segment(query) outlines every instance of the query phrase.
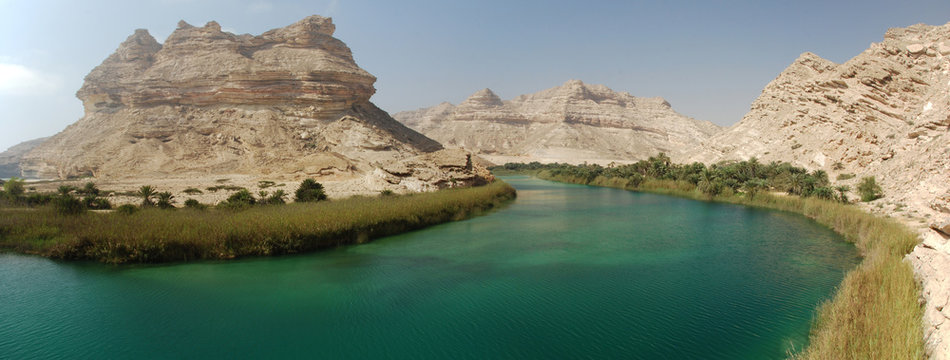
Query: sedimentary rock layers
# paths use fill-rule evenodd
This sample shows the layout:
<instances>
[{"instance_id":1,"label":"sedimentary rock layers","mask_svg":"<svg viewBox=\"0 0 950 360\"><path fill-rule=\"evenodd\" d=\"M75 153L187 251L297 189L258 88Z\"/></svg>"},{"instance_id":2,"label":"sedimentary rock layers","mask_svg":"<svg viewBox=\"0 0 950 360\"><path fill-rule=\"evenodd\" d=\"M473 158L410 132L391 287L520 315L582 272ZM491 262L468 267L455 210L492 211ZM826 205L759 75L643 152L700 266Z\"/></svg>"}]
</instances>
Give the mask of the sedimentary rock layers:
<instances>
[{"instance_id":1,"label":"sedimentary rock layers","mask_svg":"<svg viewBox=\"0 0 950 360\"><path fill-rule=\"evenodd\" d=\"M85 116L25 156L21 165L24 175L47 178L91 176L103 178L134 177L158 177L168 174L216 174L221 173L355 176L368 173L378 166L440 149L442 145L400 124L370 102L376 78L355 64L349 47L332 36L335 29L331 19L313 15L287 27L269 31L257 36L225 33L215 21L198 28L182 22L162 45L144 30L136 30L116 51L89 73L77 95L85 105Z\"/></svg>"},{"instance_id":2,"label":"sedimentary rock layers","mask_svg":"<svg viewBox=\"0 0 950 360\"><path fill-rule=\"evenodd\" d=\"M717 125L692 119L675 112L666 101L660 98L639 98L626 93L619 93L601 85L589 85L577 80L571 80L558 87L504 101L489 89L478 91L457 106L445 103L429 108L398 113L394 117L415 129L451 147L457 147L475 151L495 161L564 161L568 162L628 160L632 161L666 151L677 158L688 148L694 146L719 129Z\"/></svg>"}]
</instances>

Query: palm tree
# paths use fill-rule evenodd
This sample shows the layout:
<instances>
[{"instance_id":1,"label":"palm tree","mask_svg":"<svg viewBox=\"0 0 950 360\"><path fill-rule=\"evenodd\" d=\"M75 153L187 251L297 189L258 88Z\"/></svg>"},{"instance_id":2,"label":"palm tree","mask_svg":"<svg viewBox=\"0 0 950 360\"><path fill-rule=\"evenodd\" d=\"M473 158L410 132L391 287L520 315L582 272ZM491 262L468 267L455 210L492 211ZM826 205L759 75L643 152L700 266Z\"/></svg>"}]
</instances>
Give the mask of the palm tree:
<instances>
[{"instance_id":1,"label":"palm tree","mask_svg":"<svg viewBox=\"0 0 950 360\"><path fill-rule=\"evenodd\" d=\"M149 185L143 185L139 190L136 195L144 200L142 202L142 207L148 207L155 206L155 204L152 200L152 197L156 195L156 189Z\"/></svg>"},{"instance_id":2,"label":"palm tree","mask_svg":"<svg viewBox=\"0 0 950 360\"><path fill-rule=\"evenodd\" d=\"M269 202L273 204L285 204L286 202L287 193L283 190L275 190L271 195L269 199Z\"/></svg>"},{"instance_id":3,"label":"palm tree","mask_svg":"<svg viewBox=\"0 0 950 360\"><path fill-rule=\"evenodd\" d=\"M60 195L64 197L69 196L72 191L76 190L76 188L71 186L63 185L61 185L57 190Z\"/></svg>"},{"instance_id":4,"label":"palm tree","mask_svg":"<svg viewBox=\"0 0 950 360\"><path fill-rule=\"evenodd\" d=\"M161 192L156 194L158 200L156 204L159 208L165 209L174 208L173 202L175 197L169 192Z\"/></svg>"}]
</instances>

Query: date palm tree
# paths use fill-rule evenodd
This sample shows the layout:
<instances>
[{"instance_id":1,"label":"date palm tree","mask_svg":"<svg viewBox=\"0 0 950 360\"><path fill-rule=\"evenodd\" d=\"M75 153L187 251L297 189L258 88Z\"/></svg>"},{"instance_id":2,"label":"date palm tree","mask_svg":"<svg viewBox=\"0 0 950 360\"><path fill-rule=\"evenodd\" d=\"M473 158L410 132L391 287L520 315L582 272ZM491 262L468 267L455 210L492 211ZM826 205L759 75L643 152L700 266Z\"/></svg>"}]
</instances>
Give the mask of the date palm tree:
<instances>
[{"instance_id":1,"label":"date palm tree","mask_svg":"<svg viewBox=\"0 0 950 360\"><path fill-rule=\"evenodd\" d=\"M155 202L151 199L156 195L156 189L149 185L142 185L136 195L144 200L142 202L142 207L148 207L155 206Z\"/></svg>"},{"instance_id":2,"label":"date palm tree","mask_svg":"<svg viewBox=\"0 0 950 360\"><path fill-rule=\"evenodd\" d=\"M174 208L173 202L175 197L169 192L161 192L156 194L157 200L156 204L159 208L163 209L167 209Z\"/></svg>"}]
</instances>

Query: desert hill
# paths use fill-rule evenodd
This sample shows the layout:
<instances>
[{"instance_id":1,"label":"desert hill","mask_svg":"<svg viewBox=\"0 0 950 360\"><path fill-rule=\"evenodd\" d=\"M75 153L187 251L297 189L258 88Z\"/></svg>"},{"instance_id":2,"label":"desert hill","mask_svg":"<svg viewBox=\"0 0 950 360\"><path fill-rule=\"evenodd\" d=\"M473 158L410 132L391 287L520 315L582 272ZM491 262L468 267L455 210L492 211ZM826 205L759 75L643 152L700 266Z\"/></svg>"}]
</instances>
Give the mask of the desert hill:
<instances>
[{"instance_id":1,"label":"desert hill","mask_svg":"<svg viewBox=\"0 0 950 360\"><path fill-rule=\"evenodd\" d=\"M634 161L664 151L676 159L684 158L684 152L720 129L714 124L689 118L673 110L668 102L661 98L639 98L624 92L617 92L601 85L589 85L577 80L571 80L560 86L504 101L489 89L480 90L458 105L444 103L428 108L393 114L394 118L447 146L469 150L497 163L534 161L579 163L588 162Z\"/></svg>"},{"instance_id":2,"label":"desert hill","mask_svg":"<svg viewBox=\"0 0 950 360\"><path fill-rule=\"evenodd\" d=\"M27 177L64 179L89 176L104 180L164 179L170 177L193 178L234 176L294 179L315 176L329 181L356 180L378 187L413 176L411 171L398 176L373 177L377 169L442 149L440 144L402 125L369 101L374 92L375 77L357 66L347 45L332 36L336 28L329 17L311 16L291 25L255 36L226 33L213 21L200 28L181 22L165 42L160 44L145 30L136 30L116 51L88 74L77 96L84 102L85 116L23 156L20 166ZM464 157L446 161L466 164L465 154L453 152L427 158ZM448 179L430 176L429 186ZM430 167L437 170L438 164L415 161Z\"/></svg>"}]
</instances>

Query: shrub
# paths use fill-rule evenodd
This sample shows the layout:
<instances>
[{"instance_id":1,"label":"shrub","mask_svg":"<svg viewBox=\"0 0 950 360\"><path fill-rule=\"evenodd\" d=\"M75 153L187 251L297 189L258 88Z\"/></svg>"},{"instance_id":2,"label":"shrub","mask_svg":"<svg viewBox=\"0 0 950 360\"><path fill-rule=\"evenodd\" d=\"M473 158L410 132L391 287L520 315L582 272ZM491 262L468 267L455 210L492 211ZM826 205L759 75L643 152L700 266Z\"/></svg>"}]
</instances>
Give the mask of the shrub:
<instances>
[{"instance_id":1,"label":"shrub","mask_svg":"<svg viewBox=\"0 0 950 360\"><path fill-rule=\"evenodd\" d=\"M387 190L382 190L380 193L381 196L394 196L395 194L392 190L386 189Z\"/></svg>"},{"instance_id":2,"label":"shrub","mask_svg":"<svg viewBox=\"0 0 950 360\"><path fill-rule=\"evenodd\" d=\"M112 205L107 199L91 195L87 195L87 196L83 198L83 202L86 207L90 209L100 210L104 210L111 209Z\"/></svg>"},{"instance_id":3,"label":"shrub","mask_svg":"<svg viewBox=\"0 0 950 360\"><path fill-rule=\"evenodd\" d=\"M223 208L234 209L243 209L254 205L258 202L251 193L247 189L243 189L231 195L226 201L222 202L219 206Z\"/></svg>"},{"instance_id":4,"label":"shrub","mask_svg":"<svg viewBox=\"0 0 950 360\"><path fill-rule=\"evenodd\" d=\"M184 202L184 206L187 208L195 209L199 210L203 210L207 208L207 205L200 203L198 200L194 199L188 199Z\"/></svg>"},{"instance_id":5,"label":"shrub","mask_svg":"<svg viewBox=\"0 0 950 360\"><path fill-rule=\"evenodd\" d=\"M54 195L47 193L31 193L25 197L25 201L28 206L40 206L49 204L53 201Z\"/></svg>"},{"instance_id":6,"label":"shrub","mask_svg":"<svg viewBox=\"0 0 950 360\"><path fill-rule=\"evenodd\" d=\"M11 198L17 198L25 193L24 186L24 180L19 178L14 177L4 183L3 188L6 195Z\"/></svg>"},{"instance_id":7,"label":"shrub","mask_svg":"<svg viewBox=\"0 0 950 360\"><path fill-rule=\"evenodd\" d=\"M133 214L139 210L137 207L131 204L125 204L116 208L116 212L122 214L129 215Z\"/></svg>"},{"instance_id":8,"label":"shrub","mask_svg":"<svg viewBox=\"0 0 950 360\"><path fill-rule=\"evenodd\" d=\"M100 191L93 182L87 182L81 190L80 188L77 192L81 193L80 194L96 196L100 195Z\"/></svg>"},{"instance_id":9,"label":"shrub","mask_svg":"<svg viewBox=\"0 0 950 360\"><path fill-rule=\"evenodd\" d=\"M64 215L76 215L84 212L86 208L83 202L79 199L68 194L62 194L53 200L53 206L57 213Z\"/></svg>"},{"instance_id":10,"label":"shrub","mask_svg":"<svg viewBox=\"0 0 950 360\"><path fill-rule=\"evenodd\" d=\"M265 189L276 185L276 183L274 181L262 180L258 182L258 187L262 189Z\"/></svg>"},{"instance_id":11,"label":"shrub","mask_svg":"<svg viewBox=\"0 0 950 360\"><path fill-rule=\"evenodd\" d=\"M199 190L201 189L193 188L188 188L184 190L183 193L190 195L203 194L203 191Z\"/></svg>"},{"instance_id":12,"label":"shrub","mask_svg":"<svg viewBox=\"0 0 950 360\"><path fill-rule=\"evenodd\" d=\"M300 186L295 193L295 202L313 202L326 200L327 196L324 191L322 184L318 183L313 179L310 178L303 180Z\"/></svg>"},{"instance_id":13,"label":"shrub","mask_svg":"<svg viewBox=\"0 0 950 360\"><path fill-rule=\"evenodd\" d=\"M839 174L836 179L836 180L840 181L847 180L851 179L855 177L855 174L851 173L842 173L844 174Z\"/></svg>"},{"instance_id":14,"label":"shrub","mask_svg":"<svg viewBox=\"0 0 950 360\"><path fill-rule=\"evenodd\" d=\"M287 195L284 190L275 190L270 196L266 197L261 196L261 202L265 204L274 205L281 205L286 203L285 197L286 199Z\"/></svg>"},{"instance_id":15,"label":"shrub","mask_svg":"<svg viewBox=\"0 0 950 360\"><path fill-rule=\"evenodd\" d=\"M877 184L875 177L866 177L862 178L857 188L857 190L860 196L862 201L867 202L875 200L881 198L883 195L882 189L879 184Z\"/></svg>"}]
</instances>

